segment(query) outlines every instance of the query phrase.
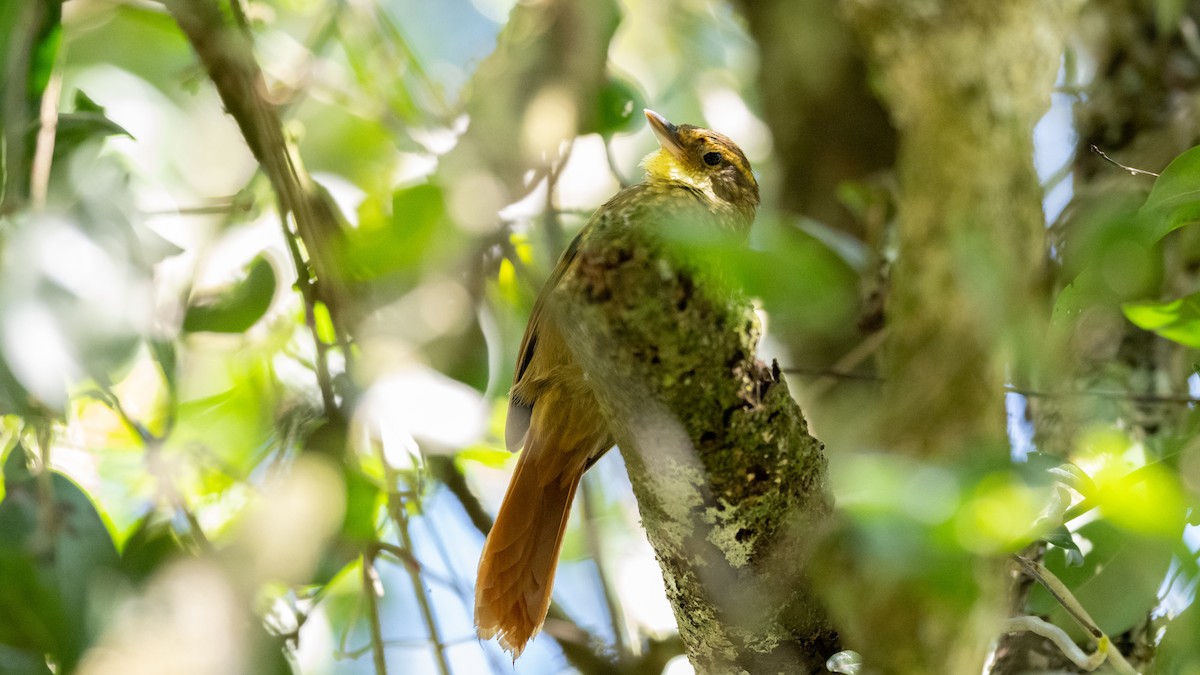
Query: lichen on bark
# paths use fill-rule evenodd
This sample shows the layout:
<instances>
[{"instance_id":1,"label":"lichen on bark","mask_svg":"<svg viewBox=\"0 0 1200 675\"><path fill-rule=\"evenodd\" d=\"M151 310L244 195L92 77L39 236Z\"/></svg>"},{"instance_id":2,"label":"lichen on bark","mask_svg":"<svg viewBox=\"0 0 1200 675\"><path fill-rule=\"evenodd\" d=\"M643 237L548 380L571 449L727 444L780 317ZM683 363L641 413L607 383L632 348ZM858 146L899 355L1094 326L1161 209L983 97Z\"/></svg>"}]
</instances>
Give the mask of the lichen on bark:
<instances>
[{"instance_id":1,"label":"lichen on bark","mask_svg":"<svg viewBox=\"0 0 1200 675\"><path fill-rule=\"evenodd\" d=\"M813 673L838 647L837 639L804 574L808 546L833 508L822 444L808 434L806 422L778 372L756 359L759 325L746 299L728 288L721 277L682 255L650 229L599 226L581 242L576 261L550 303L594 389L625 458L647 535L657 555L682 638L698 673Z\"/></svg>"}]
</instances>

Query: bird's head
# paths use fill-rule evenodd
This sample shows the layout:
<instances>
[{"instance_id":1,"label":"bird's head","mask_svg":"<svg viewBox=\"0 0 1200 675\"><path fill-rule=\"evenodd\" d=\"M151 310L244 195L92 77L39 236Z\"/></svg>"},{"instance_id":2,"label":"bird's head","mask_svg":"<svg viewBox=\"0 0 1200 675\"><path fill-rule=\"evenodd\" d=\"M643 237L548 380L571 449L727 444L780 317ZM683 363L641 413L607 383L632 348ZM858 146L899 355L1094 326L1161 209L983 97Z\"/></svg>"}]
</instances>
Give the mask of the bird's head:
<instances>
[{"instance_id":1,"label":"bird's head","mask_svg":"<svg viewBox=\"0 0 1200 675\"><path fill-rule=\"evenodd\" d=\"M758 187L749 162L739 147L728 137L708 129L685 124L676 126L656 112L646 109L645 114L660 144L660 148L646 157L643 163L649 182L676 182L686 184L703 193L716 202L752 214L759 203Z\"/></svg>"}]
</instances>

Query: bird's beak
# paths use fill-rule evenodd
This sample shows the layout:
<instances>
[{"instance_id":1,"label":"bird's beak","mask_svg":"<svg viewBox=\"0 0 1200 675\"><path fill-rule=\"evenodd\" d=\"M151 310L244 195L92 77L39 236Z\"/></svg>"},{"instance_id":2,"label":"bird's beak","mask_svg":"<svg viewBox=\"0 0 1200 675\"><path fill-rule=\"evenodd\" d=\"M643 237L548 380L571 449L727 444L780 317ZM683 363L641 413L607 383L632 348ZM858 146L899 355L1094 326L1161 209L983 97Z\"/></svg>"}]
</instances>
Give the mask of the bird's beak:
<instances>
[{"instance_id":1,"label":"bird's beak","mask_svg":"<svg viewBox=\"0 0 1200 675\"><path fill-rule=\"evenodd\" d=\"M661 115L649 109L644 109L644 113L650 125L662 148L681 160L684 159L684 151L678 140L678 128Z\"/></svg>"}]
</instances>

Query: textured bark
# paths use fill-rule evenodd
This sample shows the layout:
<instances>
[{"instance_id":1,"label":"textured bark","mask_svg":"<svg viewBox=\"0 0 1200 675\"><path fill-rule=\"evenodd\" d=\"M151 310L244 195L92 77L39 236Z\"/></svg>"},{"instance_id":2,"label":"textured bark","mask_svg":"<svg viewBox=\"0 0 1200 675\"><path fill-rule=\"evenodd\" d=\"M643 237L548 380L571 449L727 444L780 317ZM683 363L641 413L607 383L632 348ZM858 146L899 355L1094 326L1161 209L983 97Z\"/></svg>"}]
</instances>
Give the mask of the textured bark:
<instances>
[{"instance_id":1,"label":"textured bark","mask_svg":"<svg viewBox=\"0 0 1200 675\"><path fill-rule=\"evenodd\" d=\"M883 427L889 440L922 456L954 455L971 439L1004 439L1003 397L1005 346L1013 326L1024 326L1032 301L1037 302L1045 255L1042 191L1032 161L1032 130L1047 108L1062 51L1069 2L954 0L907 3L849 0L843 4L868 45L901 140L897 168L901 191L899 209L899 254L888 304L889 341L884 373L890 390Z\"/></svg>"},{"instance_id":2,"label":"textured bark","mask_svg":"<svg viewBox=\"0 0 1200 675\"><path fill-rule=\"evenodd\" d=\"M665 245L647 232L624 228L597 229L581 246L576 264L552 301L577 358L587 372L625 458L649 540L656 551L685 646L698 673L819 673L826 658L838 650L838 641L804 576L808 545L832 509L821 443L808 434L805 420L778 374L757 360L758 323L747 303L726 290L720 280L668 254Z\"/></svg>"},{"instance_id":3,"label":"textured bark","mask_svg":"<svg viewBox=\"0 0 1200 675\"><path fill-rule=\"evenodd\" d=\"M741 0L737 1L759 53L757 85L763 119L770 128L773 148L772 173L783 189L768 191L771 207L791 216L796 224L806 217L861 241L873 256L859 286L863 304L841 324L823 326L821 330L777 323L774 337L789 346L789 367L811 371L846 368L838 363L852 346L879 328L880 306L887 273L883 251L891 215L888 187L896 150L896 132L868 79L864 50L832 1ZM799 393L812 420L826 419L837 414L838 405L860 406L861 388L842 385L818 397ZM823 430L827 442L836 443L838 429ZM771 318L786 320L786 312Z\"/></svg>"},{"instance_id":4,"label":"textured bark","mask_svg":"<svg viewBox=\"0 0 1200 675\"><path fill-rule=\"evenodd\" d=\"M1200 71L1187 29L1200 14L1200 3L1190 0L1178 7L1183 21L1164 20L1160 5L1150 0L1092 0L1083 12L1077 28L1078 48L1095 71L1074 108L1077 135L1072 201L1054 227L1056 248L1065 252L1059 283L1065 286L1096 254L1096 213L1105 213L1131 242L1138 234L1120 220L1120 207L1134 208L1142 202L1153 181L1149 176L1132 176L1091 150L1093 145L1125 165L1158 172L1174 158L1200 141ZM1040 451L1064 455L1088 426L1122 420L1129 433L1148 447L1163 447L1182 431L1190 414L1185 406L1165 404L1153 398L1187 395L1186 380L1192 372L1192 351L1127 323L1115 303L1100 304L1088 310L1089 320L1071 325L1071 358L1065 365L1059 390L1128 392L1128 399L1111 398L1101 403L1086 397L1034 397L1028 401ZM1133 297L1180 297L1197 290L1200 231L1187 227L1171 235L1171 243L1145 257L1141 284L1127 284L1126 292ZM1084 673L1047 640L1029 634L1007 637L1001 644L991 673L1005 675L1044 669L1067 673ZM1158 628L1149 617L1124 634L1112 636L1118 648L1141 673L1152 670Z\"/></svg>"},{"instance_id":5,"label":"textured bark","mask_svg":"<svg viewBox=\"0 0 1200 675\"><path fill-rule=\"evenodd\" d=\"M917 458L956 461L974 452L1001 455L1007 447L1003 396L1007 367L1022 373L1040 344L1041 325L1048 313L1044 290L1045 249L1042 192L1032 161L1034 125L1048 107L1073 2L946 0L898 3L875 0L844 0L842 5L865 44L900 139L897 168L899 186L898 255L887 305L889 337L884 356L885 397L878 432L883 446ZM923 673L979 672L1005 609L1002 567L997 560L977 557L974 598L938 597L898 580L885 588L864 573L839 583L872 601L870 612L844 608L836 616L850 646L864 652L869 664L886 672Z\"/></svg>"},{"instance_id":6,"label":"textured bark","mask_svg":"<svg viewBox=\"0 0 1200 675\"><path fill-rule=\"evenodd\" d=\"M764 118L771 129L776 161L787 189L778 194L778 207L785 211L802 214L872 243L880 233L864 230L869 224L852 215L840 199L839 188L846 181L861 182L892 167L895 157L896 135L883 107L870 89L862 50L848 26L839 18L836 3L786 0L740 0L740 6L757 45L761 61L758 80Z\"/></svg>"}]
</instances>

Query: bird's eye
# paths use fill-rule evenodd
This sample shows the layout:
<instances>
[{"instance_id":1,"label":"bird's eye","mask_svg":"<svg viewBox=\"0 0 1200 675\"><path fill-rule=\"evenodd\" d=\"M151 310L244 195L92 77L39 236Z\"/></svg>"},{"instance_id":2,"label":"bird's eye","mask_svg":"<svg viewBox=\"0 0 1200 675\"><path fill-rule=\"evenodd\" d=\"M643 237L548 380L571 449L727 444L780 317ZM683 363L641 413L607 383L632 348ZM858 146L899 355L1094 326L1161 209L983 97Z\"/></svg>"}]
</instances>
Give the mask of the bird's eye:
<instances>
[{"instance_id":1,"label":"bird's eye","mask_svg":"<svg viewBox=\"0 0 1200 675\"><path fill-rule=\"evenodd\" d=\"M718 152L709 152L703 155L703 159L706 164L710 166L715 166L719 164L722 159L722 155Z\"/></svg>"}]
</instances>

